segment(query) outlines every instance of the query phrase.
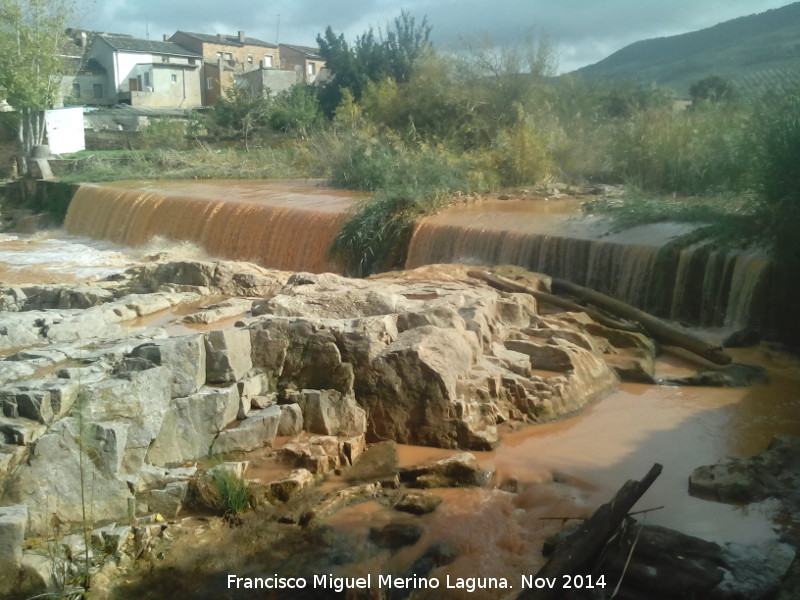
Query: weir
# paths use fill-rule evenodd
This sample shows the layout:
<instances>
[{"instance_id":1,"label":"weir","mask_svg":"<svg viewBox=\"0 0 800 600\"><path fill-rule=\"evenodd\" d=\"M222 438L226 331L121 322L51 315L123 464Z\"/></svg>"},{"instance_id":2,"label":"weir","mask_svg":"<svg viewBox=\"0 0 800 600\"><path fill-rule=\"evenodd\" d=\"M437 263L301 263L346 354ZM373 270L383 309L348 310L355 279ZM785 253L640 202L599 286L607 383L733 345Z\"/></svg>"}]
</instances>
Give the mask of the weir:
<instances>
[{"instance_id":1,"label":"weir","mask_svg":"<svg viewBox=\"0 0 800 600\"><path fill-rule=\"evenodd\" d=\"M64 222L68 233L137 247L158 236L177 241L186 241L197 244L210 254L229 259L250 261L269 268L316 272L332 271L334 267L327 259L327 251L343 222L342 218L353 202L352 195L321 188L311 183L283 182L207 181L200 182L161 181L157 182L122 182L80 185L70 205Z\"/></svg>"},{"instance_id":2,"label":"weir","mask_svg":"<svg viewBox=\"0 0 800 600\"><path fill-rule=\"evenodd\" d=\"M689 231L687 226L671 223L642 226L621 232L608 233L608 225L595 218L575 218L575 202L565 201L523 200L519 201L488 201L473 205L454 207L419 221L411 241L405 267L413 268L426 264L455 262L489 266L511 264L574 282L612 296L657 315L692 324L706 326L742 327L751 323L765 286L769 263L763 254L746 254L710 251L702 246L671 252L659 252L674 238Z\"/></svg>"},{"instance_id":3,"label":"weir","mask_svg":"<svg viewBox=\"0 0 800 600\"><path fill-rule=\"evenodd\" d=\"M576 218L577 201L491 200L450 208L419 222L410 241L406 268L437 263L462 263L491 266L508 263L561 278L603 292L654 314L693 325L734 328L747 326L758 320L770 265L764 255L710 251L702 246L668 252L658 252L674 238L691 230L688 226L671 223L642 226L622 232L608 233L608 225L595 218ZM81 185L70 204L65 223L68 233L134 246L143 245L155 236L198 244L211 255L237 260L245 260L276 269L317 272L336 270L326 254L354 202L356 193L330 190L305 182L208 181L163 181L155 182L123 182Z\"/></svg>"}]
</instances>

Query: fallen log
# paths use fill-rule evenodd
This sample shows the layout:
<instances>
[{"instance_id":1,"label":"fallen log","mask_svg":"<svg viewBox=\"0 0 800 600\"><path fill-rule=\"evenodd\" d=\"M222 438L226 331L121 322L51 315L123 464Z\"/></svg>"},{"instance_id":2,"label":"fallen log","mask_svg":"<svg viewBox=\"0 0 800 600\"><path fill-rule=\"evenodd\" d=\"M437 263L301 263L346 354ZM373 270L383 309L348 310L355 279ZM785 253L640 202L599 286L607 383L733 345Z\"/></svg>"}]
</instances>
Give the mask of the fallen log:
<instances>
[{"instance_id":1,"label":"fallen log","mask_svg":"<svg viewBox=\"0 0 800 600\"><path fill-rule=\"evenodd\" d=\"M713 345L690 333L680 330L674 326L648 313L616 299L596 291L565 280L552 278L552 286L554 291L567 293L617 316L639 324L648 334L661 343L681 347L716 364L723 365L729 364L732 359L721 347Z\"/></svg>"},{"instance_id":2,"label":"fallen log","mask_svg":"<svg viewBox=\"0 0 800 600\"><path fill-rule=\"evenodd\" d=\"M618 491L610 502L599 507L591 517L573 534L557 547L550 559L537 573L534 579L556 582L554 586L541 589L525 589L517 596L517 600L545 600L551 598L563 597L562 584L565 576L581 575L591 573L593 564L607 542L614 534L633 506L649 488L662 471L662 465L655 463L641 481L629 480ZM607 587L611 582L605 581Z\"/></svg>"},{"instance_id":3,"label":"fallen log","mask_svg":"<svg viewBox=\"0 0 800 600\"><path fill-rule=\"evenodd\" d=\"M582 306L549 293L534 289L506 278L484 271L471 270L467 273L470 277L474 277L485 281L491 286L502 291L517 293L527 293L542 302L573 312L585 312L596 321L605 326L620 330L640 332L641 328L631 324L615 320L592 308Z\"/></svg>"}]
</instances>

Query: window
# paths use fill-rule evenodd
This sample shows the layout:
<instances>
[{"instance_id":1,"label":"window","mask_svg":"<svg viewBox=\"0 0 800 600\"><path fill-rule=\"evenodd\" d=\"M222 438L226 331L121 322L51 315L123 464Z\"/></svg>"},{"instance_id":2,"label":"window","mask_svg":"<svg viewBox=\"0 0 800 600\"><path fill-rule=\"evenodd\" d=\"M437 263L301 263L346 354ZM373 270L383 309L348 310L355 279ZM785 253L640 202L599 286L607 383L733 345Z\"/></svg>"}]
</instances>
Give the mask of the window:
<instances>
[{"instance_id":1,"label":"window","mask_svg":"<svg viewBox=\"0 0 800 600\"><path fill-rule=\"evenodd\" d=\"M307 71L308 75L314 75L316 66L315 63L308 63L307 66Z\"/></svg>"},{"instance_id":2,"label":"window","mask_svg":"<svg viewBox=\"0 0 800 600\"><path fill-rule=\"evenodd\" d=\"M249 53L247 55L247 60L248 64L253 64L254 58L253 59L253 54Z\"/></svg>"},{"instance_id":3,"label":"window","mask_svg":"<svg viewBox=\"0 0 800 600\"><path fill-rule=\"evenodd\" d=\"M232 55L231 53L227 52L225 53L224 54L224 59L227 61L231 61L233 60Z\"/></svg>"},{"instance_id":4,"label":"window","mask_svg":"<svg viewBox=\"0 0 800 600\"><path fill-rule=\"evenodd\" d=\"M142 91L152 91L151 84L152 86L151 79L151 73L148 71L144 73L144 82L145 90Z\"/></svg>"},{"instance_id":5,"label":"window","mask_svg":"<svg viewBox=\"0 0 800 600\"><path fill-rule=\"evenodd\" d=\"M214 81L212 77L206 77L206 89L209 90L213 90L214 88Z\"/></svg>"},{"instance_id":6,"label":"window","mask_svg":"<svg viewBox=\"0 0 800 600\"><path fill-rule=\"evenodd\" d=\"M171 77L171 82L173 83L177 83L178 79L176 74L172 74Z\"/></svg>"},{"instance_id":7,"label":"window","mask_svg":"<svg viewBox=\"0 0 800 600\"><path fill-rule=\"evenodd\" d=\"M76 99L81 97L81 93L80 84L76 82L75 81L72 85L72 94Z\"/></svg>"},{"instance_id":8,"label":"window","mask_svg":"<svg viewBox=\"0 0 800 600\"><path fill-rule=\"evenodd\" d=\"M170 58L167 56L165 55L161 57L162 64L163 63L168 63L170 62Z\"/></svg>"},{"instance_id":9,"label":"window","mask_svg":"<svg viewBox=\"0 0 800 600\"><path fill-rule=\"evenodd\" d=\"M223 53L221 51L217 51L216 53L217 59L222 59L223 57Z\"/></svg>"},{"instance_id":10,"label":"window","mask_svg":"<svg viewBox=\"0 0 800 600\"><path fill-rule=\"evenodd\" d=\"M103 88L102 84L93 84L93 97L96 98L103 98Z\"/></svg>"},{"instance_id":11,"label":"window","mask_svg":"<svg viewBox=\"0 0 800 600\"><path fill-rule=\"evenodd\" d=\"M191 65L195 65L196 63L196 59L194 58L189 58L188 60L188 64Z\"/></svg>"},{"instance_id":12,"label":"window","mask_svg":"<svg viewBox=\"0 0 800 600\"><path fill-rule=\"evenodd\" d=\"M271 55L265 55L264 60L264 64L265 68L269 68L273 67L273 56Z\"/></svg>"}]
</instances>

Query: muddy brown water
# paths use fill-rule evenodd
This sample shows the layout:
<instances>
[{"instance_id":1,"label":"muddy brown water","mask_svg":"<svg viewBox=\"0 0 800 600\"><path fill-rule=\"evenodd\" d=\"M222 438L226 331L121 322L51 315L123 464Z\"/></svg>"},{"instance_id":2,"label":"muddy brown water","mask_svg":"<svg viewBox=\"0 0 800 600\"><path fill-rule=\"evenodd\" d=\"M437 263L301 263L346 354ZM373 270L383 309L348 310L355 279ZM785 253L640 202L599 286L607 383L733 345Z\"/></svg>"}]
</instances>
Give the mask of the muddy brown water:
<instances>
[{"instance_id":1,"label":"muddy brown water","mask_svg":"<svg viewBox=\"0 0 800 600\"><path fill-rule=\"evenodd\" d=\"M460 557L445 570L453 576L513 577L539 569L541 541L574 518L583 518L608 499L628 479L640 479L655 461L664 465L663 473L636 506L636 510L653 509L641 518L713 541L749 544L776 537L787 518L774 500L739 507L693 498L686 493L691 470L731 455L747 456L764 450L774 434L800 434L800 360L766 347L732 351L736 360L765 366L772 381L747 388L664 387L630 384L571 418L506 434L498 450L477 454L481 465L495 474L486 488L435 490L445 501L435 513L423 517L428 529L421 541L392 558L397 569L410 564L422 548L436 540L448 540L460 548ZM263 222L252 217L257 213L276 223L291 257L283 253L286 264L305 254L320 271L328 266L317 245L333 235L340 215L352 205L352 198L287 182L275 198L264 200L263 190L252 183L233 189L230 182L150 184L141 189L127 182L88 191L67 220L72 236L0 236L0 282L83 281L134 265L149 249L132 249L73 236L78 233L127 243L148 243L145 233L173 234L169 227L185 227L196 232L204 248L167 246L176 256L214 254L217 241L264 237ZM465 208L424 222L422 229L465 227L472 232L452 239L479 249L482 230L486 247L506 248L496 232L521 227L532 205L502 203L497 217L480 216L479 208ZM342 509L330 524L358 535L397 516L374 502ZM574 225L569 219L574 202L539 202L535 230L568 232ZM406 466L453 454L446 450L400 446L400 461ZM177 335L187 330L173 321L198 307L186 307L127 325L170 326ZM657 363L660 374L688 375L695 368L678 358L665 356ZM129 203L143 220L129 223L110 206ZM297 227L309 229L320 226L311 249L297 241ZM223 231L209 233L200 225L222 214ZM744 291L750 272L757 278L760 269L743 263L739 271ZM267 246L238 246L238 256L253 258ZM156 210L170 194L179 198L178 205L162 213ZM516 479L519 494L505 493L499 486L506 480ZM295 222L287 217L290 205L303 205ZM639 247L641 231L620 241ZM423 251L413 245L409 264ZM95 236L95 228L104 228L112 233ZM426 252L435 252L436 244L429 239ZM210 327L230 326L235 318ZM474 598L493 597L476 592Z\"/></svg>"}]
</instances>

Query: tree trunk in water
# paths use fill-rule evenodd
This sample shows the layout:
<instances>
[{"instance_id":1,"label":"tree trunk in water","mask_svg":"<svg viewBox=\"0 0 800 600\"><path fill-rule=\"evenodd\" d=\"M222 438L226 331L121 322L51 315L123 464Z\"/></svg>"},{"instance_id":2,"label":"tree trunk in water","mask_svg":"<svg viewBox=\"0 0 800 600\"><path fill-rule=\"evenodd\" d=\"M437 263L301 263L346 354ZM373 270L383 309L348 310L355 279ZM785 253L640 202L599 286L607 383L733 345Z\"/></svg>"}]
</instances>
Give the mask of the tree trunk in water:
<instances>
[{"instance_id":1,"label":"tree trunk in water","mask_svg":"<svg viewBox=\"0 0 800 600\"><path fill-rule=\"evenodd\" d=\"M562 597L563 593L560 585L564 582L563 575L571 575L586 574L592 571L592 563L618 528L633 506L649 488L662 471L662 465L655 463L641 481L629 480L623 485L610 502L599 507L591 517L573 534L558 547L543 568L534 577L555 580L554 588L534 589L527 589L518 596L516 600L542 600Z\"/></svg>"},{"instance_id":2,"label":"tree trunk in water","mask_svg":"<svg viewBox=\"0 0 800 600\"><path fill-rule=\"evenodd\" d=\"M638 324L655 339L662 343L683 348L718 365L725 365L730 363L732 359L721 347L715 346L648 313L616 299L596 291L565 280L553 278L552 283L554 291L567 293L592 304L608 312Z\"/></svg>"}]
</instances>

